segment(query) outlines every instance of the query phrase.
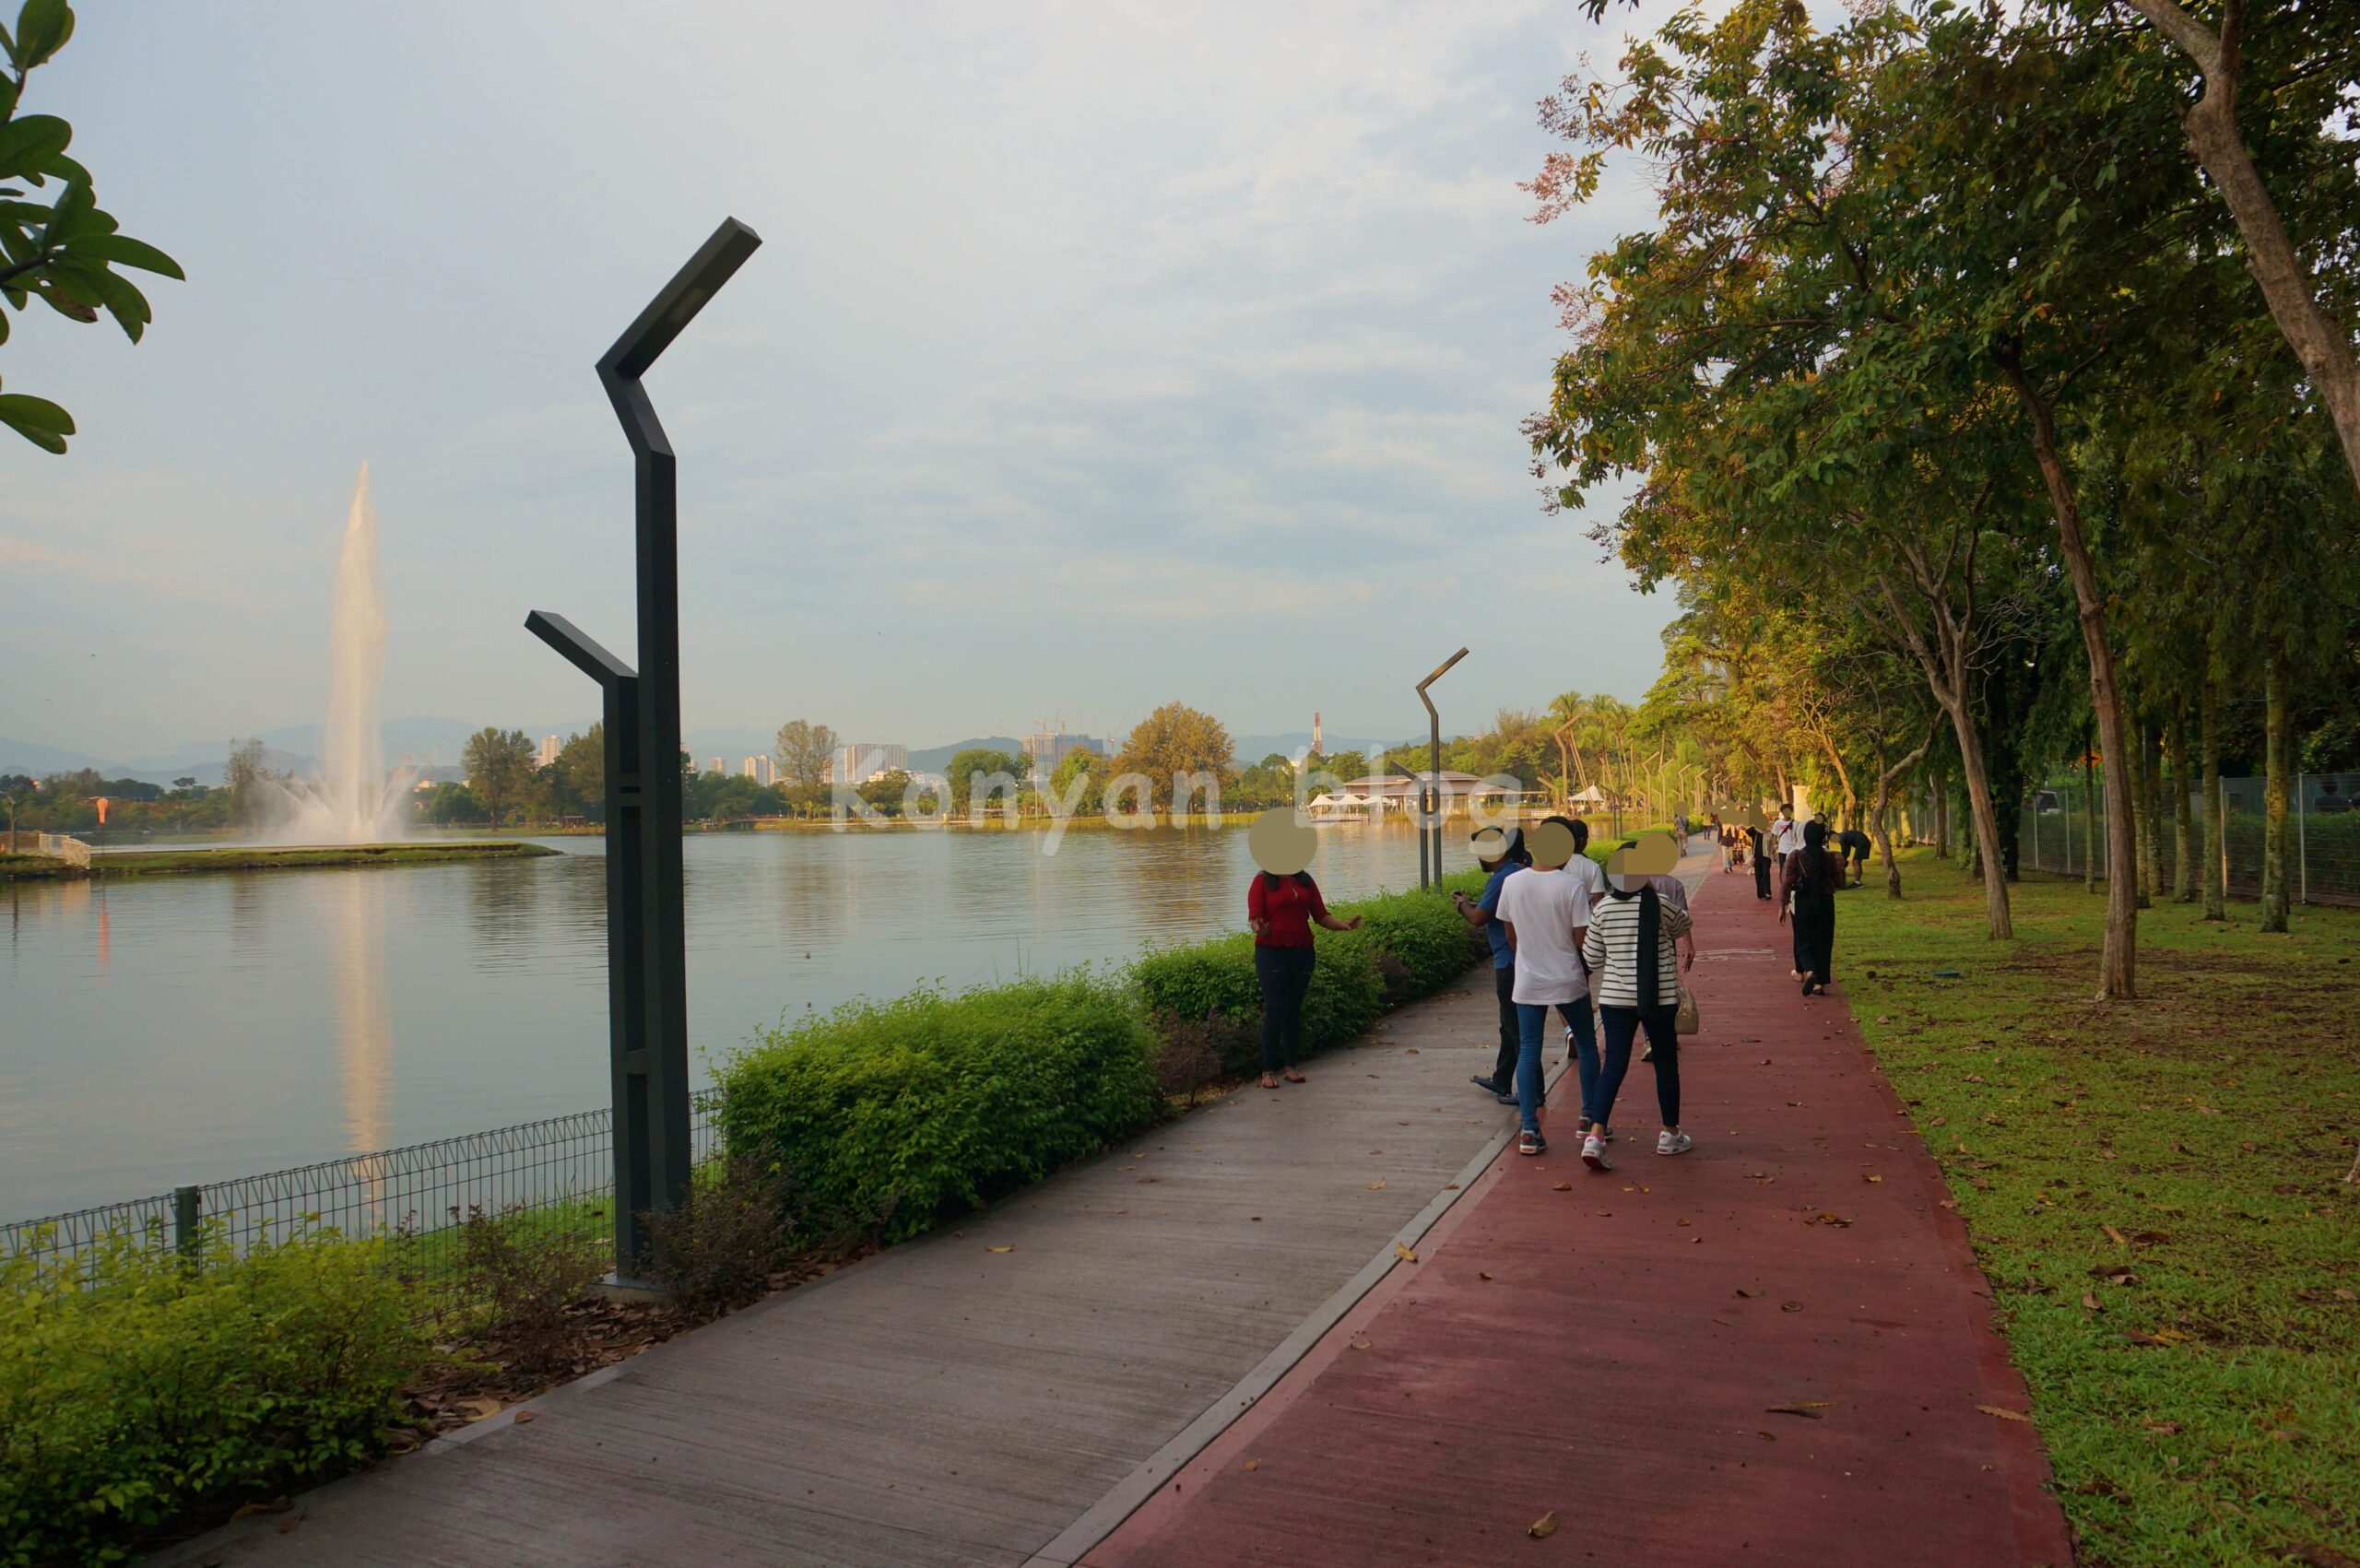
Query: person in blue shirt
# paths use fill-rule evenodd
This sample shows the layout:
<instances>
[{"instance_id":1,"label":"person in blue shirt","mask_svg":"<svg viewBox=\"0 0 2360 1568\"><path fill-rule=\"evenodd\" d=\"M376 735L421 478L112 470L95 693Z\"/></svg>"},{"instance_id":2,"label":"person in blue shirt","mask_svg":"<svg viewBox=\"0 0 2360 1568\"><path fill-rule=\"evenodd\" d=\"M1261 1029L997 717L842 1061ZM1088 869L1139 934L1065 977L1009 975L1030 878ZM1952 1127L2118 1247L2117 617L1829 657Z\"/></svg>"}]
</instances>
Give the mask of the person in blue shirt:
<instances>
[{"instance_id":1,"label":"person in blue shirt","mask_svg":"<svg viewBox=\"0 0 2360 1568\"><path fill-rule=\"evenodd\" d=\"M1474 1076L1472 1081L1503 1103L1516 1103L1514 1076L1521 1044L1513 991L1515 953L1497 914L1501 890L1507 878L1529 863L1521 830L1488 827L1471 835L1470 845L1488 878L1478 899L1469 901L1463 892L1452 891L1453 903L1469 925L1484 931L1490 944L1499 1008L1499 1045L1494 1072L1491 1077Z\"/></svg>"}]
</instances>

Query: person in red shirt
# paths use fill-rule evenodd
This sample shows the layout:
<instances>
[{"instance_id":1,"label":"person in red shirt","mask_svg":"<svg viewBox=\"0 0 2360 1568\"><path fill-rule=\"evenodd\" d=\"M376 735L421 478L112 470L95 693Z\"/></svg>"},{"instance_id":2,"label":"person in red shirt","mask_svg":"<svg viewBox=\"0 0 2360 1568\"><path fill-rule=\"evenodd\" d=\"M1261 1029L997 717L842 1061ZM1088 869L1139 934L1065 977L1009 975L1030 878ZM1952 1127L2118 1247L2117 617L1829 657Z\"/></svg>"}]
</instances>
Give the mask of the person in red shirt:
<instances>
[{"instance_id":1,"label":"person in red shirt","mask_svg":"<svg viewBox=\"0 0 2360 1568\"><path fill-rule=\"evenodd\" d=\"M1338 932L1357 929L1363 923L1358 915L1339 920L1329 914L1318 887L1306 870L1282 875L1261 870L1254 878L1248 892L1248 923L1254 934L1256 968L1263 997L1260 1085L1266 1089L1278 1089L1281 1075L1292 1083L1305 1081L1293 1061L1301 1043L1302 1009L1315 967L1313 923Z\"/></svg>"}]
</instances>

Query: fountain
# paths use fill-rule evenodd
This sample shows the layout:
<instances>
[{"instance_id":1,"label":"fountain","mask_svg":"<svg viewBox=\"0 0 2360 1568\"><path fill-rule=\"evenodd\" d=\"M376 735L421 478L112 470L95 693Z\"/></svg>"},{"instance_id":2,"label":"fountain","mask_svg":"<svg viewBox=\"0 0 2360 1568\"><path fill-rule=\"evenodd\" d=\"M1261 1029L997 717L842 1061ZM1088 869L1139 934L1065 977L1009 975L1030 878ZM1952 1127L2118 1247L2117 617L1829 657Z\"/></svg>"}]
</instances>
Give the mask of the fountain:
<instances>
[{"instance_id":1,"label":"fountain","mask_svg":"<svg viewBox=\"0 0 2360 1568\"><path fill-rule=\"evenodd\" d=\"M406 836L408 771L388 773L384 762L381 729L381 697L386 624L374 514L370 497L368 465L360 469L344 536L334 589L329 694L323 774L318 781L282 780L286 801L270 835L280 842L307 844L341 844L387 842Z\"/></svg>"}]
</instances>

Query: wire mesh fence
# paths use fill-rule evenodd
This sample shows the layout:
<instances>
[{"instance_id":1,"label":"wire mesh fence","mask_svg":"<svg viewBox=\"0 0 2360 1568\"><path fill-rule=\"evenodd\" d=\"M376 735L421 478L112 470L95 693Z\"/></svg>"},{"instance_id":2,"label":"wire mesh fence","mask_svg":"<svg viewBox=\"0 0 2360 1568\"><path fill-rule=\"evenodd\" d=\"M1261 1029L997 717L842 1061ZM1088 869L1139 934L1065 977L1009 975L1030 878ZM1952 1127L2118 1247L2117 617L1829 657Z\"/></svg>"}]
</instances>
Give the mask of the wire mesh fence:
<instances>
[{"instance_id":1,"label":"wire mesh fence","mask_svg":"<svg viewBox=\"0 0 2360 1568\"><path fill-rule=\"evenodd\" d=\"M2286 880L2293 902L2360 906L2360 774L2297 774L2289 792ZM2024 870L2088 876L2094 859L2098 878L2107 876L2107 803L2103 784L2087 793L2080 781L2064 781L2035 790L2019 817L2019 864ZM2220 843L2225 868L2224 887L2232 896L2258 897L2262 888L2266 820L2265 779L2241 777L2222 779L2226 825ZM2177 874L2178 854L2174 822L2167 817L2160 825L2161 883L2168 889ZM2203 853L2205 815L2201 801L2192 796L2189 806L2196 854Z\"/></svg>"},{"instance_id":2,"label":"wire mesh fence","mask_svg":"<svg viewBox=\"0 0 2360 1568\"><path fill-rule=\"evenodd\" d=\"M585 1248L612 1267L613 1160L611 1110L602 1108L405 1148L364 1153L0 1226L0 1264L18 1259L34 1277L84 1279L108 1244L212 1258L242 1256L260 1245L329 1230L347 1239L389 1238L388 1260L445 1300L463 1291L463 1226L478 1214L520 1229L535 1238ZM707 1090L690 1099L692 1158L700 1167L719 1154L718 1091Z\"/></svg>"}]
</instances>

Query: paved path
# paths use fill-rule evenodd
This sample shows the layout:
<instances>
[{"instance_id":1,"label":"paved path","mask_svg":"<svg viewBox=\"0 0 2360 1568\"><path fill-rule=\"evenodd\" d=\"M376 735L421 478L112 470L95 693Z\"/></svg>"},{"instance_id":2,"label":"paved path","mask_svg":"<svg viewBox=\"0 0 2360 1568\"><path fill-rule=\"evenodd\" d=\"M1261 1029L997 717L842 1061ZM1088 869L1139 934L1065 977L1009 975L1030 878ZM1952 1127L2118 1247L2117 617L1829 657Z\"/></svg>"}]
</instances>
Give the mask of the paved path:
<instances>
[{"instance_id":1,"label":"paved path","mask_svg":"<svg viewBox=\"0 0 2360 1568\"><path fill-rule=\"evenodd\" d=\"M1561 1108L1550 1156L1503 1155L1405 1267L1357 1305L1274 1390L1082 1562L1094 1568L1185 1564L2068 1564L2071 1550L2032 1427L1977 1409L2024 1409L2025 1395L1987 1319L1986 1287L1931 1161L1859 1044L1842 1001L1800 999L1774 907L1752 899L1751 878L1711 875L1699 896L1701 1033L1683 1045L1684 1120L1698 1147L1676 1161L1654 1156L1652 1078L1635 1063L1615 1119L1626 1131L1614 1172L1584 1171ZM1558 1533L1533 1540L1527 1528L1553 1512Z\"/></svg>"},{"instance_id":2,"label":"paved path","mask_svg":"<svg viewBox=\"0 0 2360 1568\"><path fill-rule=\"evenodd\" d=\"M446 1444L301 1498L294 1514L255 1518L162 1556L169 1563L401 1564L1020 1564L1056 1541L1093 1542L1312 1344L1331 1321L1392 1267L1396 1235L1415 1239L1482 1169L1514 1116L1467 1084L1492 1058L1495 1010L1487 973L1473 971L1461 990L1398 1014L1357 1045L1307 1063L1310 1083L1270 1092L1250 1088L946 1232L889 1251L533 1402L529 1425L495 1417Z\"/></svg>"}]
</instances>

